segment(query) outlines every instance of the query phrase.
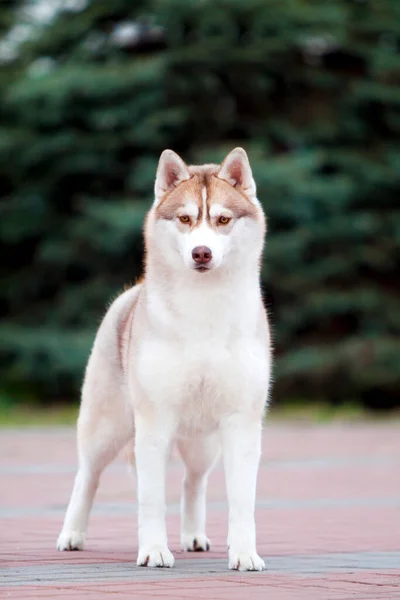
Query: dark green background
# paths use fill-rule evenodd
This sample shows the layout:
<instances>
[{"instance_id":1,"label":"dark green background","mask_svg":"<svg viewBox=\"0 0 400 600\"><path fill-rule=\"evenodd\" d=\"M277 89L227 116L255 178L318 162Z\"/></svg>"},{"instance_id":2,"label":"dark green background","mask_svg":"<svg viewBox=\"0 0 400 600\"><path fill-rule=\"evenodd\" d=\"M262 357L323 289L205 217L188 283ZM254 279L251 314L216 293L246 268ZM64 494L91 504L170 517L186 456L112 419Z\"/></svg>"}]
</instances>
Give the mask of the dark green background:
<instances>
[{"instance_id":1,"label":"dark green background","mask_svg":"<svg viewBox=\"0 0 400 600\"><path fill-rule=\"evenodd\" d=\"M0 242L1 260L0 323L1 391L11 401L39 398L43 403L77 398L85 364L96 328L110 299L141 272L143 218L152 201L152 189L159 153L165 148L173 148L189 163L219 161L237 144L247 149L268 220L269 233L262 275L273 328L276 359L273 397L279 401L294 399L322 399L337 403L356 400L382 409L399 403L400 348L399 271L400 225L400 2L396 0L235 0L169 1L95 0L70 4L47 22L34 22L21 1L0 4L0 32L3 50L0 78ZM3 55L21 25L30 27L33 35L7 58ZM121 44L122 25L129 34Z\"/></svg>"}]
</instances>

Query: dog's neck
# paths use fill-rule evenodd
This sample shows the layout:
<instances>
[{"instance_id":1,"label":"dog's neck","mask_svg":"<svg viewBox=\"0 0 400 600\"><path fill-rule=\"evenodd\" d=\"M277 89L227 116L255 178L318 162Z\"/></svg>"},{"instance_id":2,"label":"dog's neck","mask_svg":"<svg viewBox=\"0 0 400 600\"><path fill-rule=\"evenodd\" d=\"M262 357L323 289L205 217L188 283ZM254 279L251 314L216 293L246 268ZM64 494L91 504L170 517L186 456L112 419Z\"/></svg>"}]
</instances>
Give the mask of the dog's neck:
<instances>
[{"instance_id":1,"label":"dog's neck","mask_svg":"<svg viewBox=\"0 0 400 600\"><path fill-rule=\"evenodd\" d=\"M181 324L204 332L217 326L225 330L235 327L254 328L262 305L261 297L259 261L248 262L239 269L230 271L226 268L218 269L209 273L199 273L185 269L179 272L167 268L157 260L152 261L150 256L146 266L145 289L145 300L149 317L160 330Z\"/></svg>"}]
</instances>

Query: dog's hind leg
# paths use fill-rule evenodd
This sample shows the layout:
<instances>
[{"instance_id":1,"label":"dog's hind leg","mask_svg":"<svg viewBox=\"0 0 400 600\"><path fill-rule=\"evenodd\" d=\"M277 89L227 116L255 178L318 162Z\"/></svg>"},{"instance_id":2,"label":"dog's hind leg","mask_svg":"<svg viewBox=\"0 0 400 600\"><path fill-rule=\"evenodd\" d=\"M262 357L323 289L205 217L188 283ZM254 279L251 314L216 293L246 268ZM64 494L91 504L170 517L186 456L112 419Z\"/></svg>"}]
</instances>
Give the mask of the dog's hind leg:
<instances>
[{"instance_id":1,"label":"dog's hind leg","mask_svg":"<svg viewBox=\"0 0 400 600\"><path fill-rule=\"evenodd\" d=\"M205 551L210 549L210 541L206 535L206 496L208 476L220 453L220 443L218 434L213 434L208 436L178 441L178 448L185 465L185 471L181 507L181 543L184 551Z\"/></svg>"},{"instance_id":2,"label":"dog's hind leg","mask_svg":"<svg viewBox=\"0 0 400 600\"><path fill-rule=\"evenodd\" d=\"M127 412L123 397L102 397L104 392L96 385L97 397L91 397L93 389L89 392L84 389L81 410L78 422L78 437L79 469L76 476L72 494L65 518L63 528L59 536L57 544L58 550L82 550L84 545L88 523L89 515L102 471L116 456L126 442L133 437L133 420Z\"/></svg>"}]
</instances>

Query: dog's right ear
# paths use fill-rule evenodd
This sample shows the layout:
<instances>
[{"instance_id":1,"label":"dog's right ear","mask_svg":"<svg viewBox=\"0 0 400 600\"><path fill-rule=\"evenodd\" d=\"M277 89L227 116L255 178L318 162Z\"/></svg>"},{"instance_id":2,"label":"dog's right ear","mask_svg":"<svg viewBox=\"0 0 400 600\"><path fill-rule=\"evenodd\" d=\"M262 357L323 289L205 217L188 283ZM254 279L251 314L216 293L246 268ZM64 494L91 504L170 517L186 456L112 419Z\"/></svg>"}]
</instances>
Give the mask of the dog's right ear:
<instances>
[{"instance_id":1,"label":"dog's right ear","mask_svg":"<svg viewBox=\"0 0 400 600\"><path fill-rule=\"evenodd\" d=\"M187 165L184 162L176 153L168 149L162 152L159 162L156 176L155 187L155 205L157 206L161 201L164 195L170 190L178 185L183 181L188 180L190 176Z\"/></svg>"}]
</instances>

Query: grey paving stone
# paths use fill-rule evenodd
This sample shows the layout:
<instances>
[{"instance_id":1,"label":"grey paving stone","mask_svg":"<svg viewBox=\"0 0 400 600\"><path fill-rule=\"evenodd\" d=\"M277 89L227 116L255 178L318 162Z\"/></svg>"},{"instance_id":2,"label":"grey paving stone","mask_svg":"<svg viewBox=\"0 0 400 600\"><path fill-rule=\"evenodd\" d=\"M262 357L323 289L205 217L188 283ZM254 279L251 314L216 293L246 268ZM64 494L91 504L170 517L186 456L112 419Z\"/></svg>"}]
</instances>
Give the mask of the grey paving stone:
<instances>
[{"instance_id":1,"label":"grey paving stone","mask_svg":"<svg viewBox=\"0 0 400 600\"><path fill-rule=\"evenodd\" d=\"M274 470L290 469L299 468L303 469L336 468L340 467L365 466L373 467L376 466L393 466L400 465L400 456L382 455L380 456L367 456L323 457L307 459L293 460L272 460L264 459L260 466L261 469ZM25 475L44 474L44 475L76 473L77 467L77 463L64 464L50 463L36 464L0 465L0 475ZM128 465L121 463L114 463L105 470L117 473L128 472ZM174 460L169 463L169 469L174 468L182 469L182 462Z\"/></svg>"},{"instance_id":2,"label":"grey paving stone","mask_svg":"<svg viewBox=\"0 0 400 600\"><path fill-rule=\"evenodd\" d=\"M14 567L0 569L0 586L48 585L56 583L73 583L139 580L143 581L223 575L237 576L238 573L227 570L227 559L214 559L210 557L195 559L177 559L173 569L149 569L137 566L132 562L80 564L55 564ZM265 557L267 571L263 573L254 573L254 576L268 577L268 573L275 574L298 574L309 576L332 572L345 573L351 573L364 570L383 570L398 569L400 565L400 551L392 552L348 552L313 555L273 556Z\"/></svg>"},{"instance_id":3,"label":"grey paving stone","mask_svg":"<svg viewBox=\"0 0 400 600\"><path fill-rule=\"evenodd\" d=\"M257 509L307 509L369 507L385 507L400 508L400 496L392 497L369 497L334 499L328 498L297 500L279 499L256 502ZM66 509L66 505L38 507L23 506L19 507L5 506L0 507L0 519L23 517L62 517ZM98 516L128 516L136 514L138 508L134 502L117 502L113 503L95 503L91 514ZM228 511L227 501L207 502L208 511ZM168 506L168 514L180 514L180 503L173 503ZM131 497L134 498L134 492Z\"/></svg>"}]
</instances>

